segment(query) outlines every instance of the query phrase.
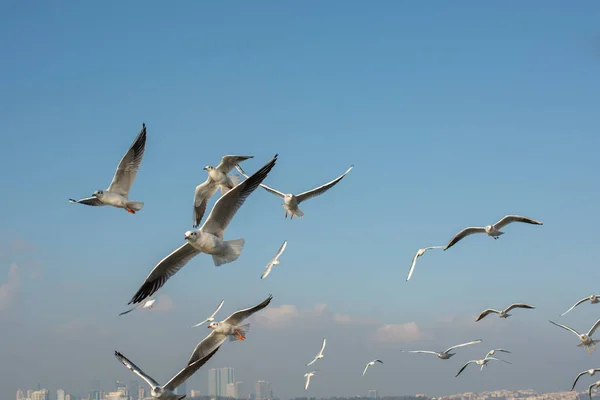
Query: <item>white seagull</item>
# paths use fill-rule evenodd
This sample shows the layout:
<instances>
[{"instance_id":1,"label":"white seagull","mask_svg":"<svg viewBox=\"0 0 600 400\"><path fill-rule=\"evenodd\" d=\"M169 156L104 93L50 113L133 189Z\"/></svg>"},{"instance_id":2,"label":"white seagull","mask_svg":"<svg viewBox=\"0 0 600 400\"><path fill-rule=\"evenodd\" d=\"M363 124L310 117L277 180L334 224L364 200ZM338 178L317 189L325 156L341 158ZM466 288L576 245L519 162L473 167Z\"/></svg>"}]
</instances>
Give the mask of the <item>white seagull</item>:
<instances>
[{"instance_id":1,"label":"white seagull","mask_svg":"<svg viewBox=\"0 0 600 400\"><path fill-rule=\"evenodd\" d=\"M292 220L294 216L303 218L304 214L298 207L300 203L324 193L338 183L346 174L352 170L353 164L339 177L328 183L311 190L295 195L290 193L286 194L263 184L260 185L268 191L284 199L283 207L286 211L285 217L287 218L289 213ZM236 168L243 176L247 177L246 174L238 164Z\"/></svg>"},{"instance_id":2,"label":"white seagull","mask_svg":"<svg viewBox=\"0 0 600 400\"><path fill-rule=\"evenodd\" d=\"M98 190L93 193L91 197L85 198L79 200L69 199L69 202L83 204L91 206L101 206L108 205L119 208L123 208L130 213L134 214L142 209L144 203L129 200L128 195L137 173L145 150L146 138L146 127L144 122L140 131L130 148L121 160L114 175L112 182L106 190Z\"/></svg>"},{"instance_id":3,"label":"white seagull","mask_svg":"<svg viewBox=\"0 0 600 400\"><path fill-rule=\"evenodd\" d=\"M600 295L592 295L590 296L582 299L577 302L570 308L562 314L560 315L563 316L572 310L577 306L581 304L586 301L590 301L591 304L595 304L600 302Z\"/></svg>"},{"instance_id":4,"label":"white seagull","mask_svg":"<svg viewBox=\"0 0 600 400\"><path fill-rule=\"evenodd\" d=\"M377 359L372 361L368 363L367 363L365 367L362 375L365 376L366 373L368 368L371 366L374 366L376 362L383 363L381 360Z\"/></svg>"},{"instance_id":5,"label":"white seagull","mask_svg":"<svg viewBox=\"0 0 600 400\"><path fill-rule=\"evenodd\" d=\"M287 245L287 241L284 241L282 245L279 249L277 253L271 261L267 265L265 270L261 276L261 279L265 279L270 273L273 266L276 265L280 264L280 262L278 259L281 255L285 249Z\"/></svg>"},{"instance_id":6,"label":"white seagull","mask_svg":"<svg viewBox=\"0 0 600 400\"><path fill-rule=\"evenodd\" d=\"M513 314L508 314L509 311L516 308L535 309L535 307L527 304L521 303L515 303L503 310L487 309L482 312L476 319L476 322L482 319L491 313L499 314L498 317L501 318L507 318Z\"/></svg>"},{"instance_id":7,"label":"white seagull","mask_svg":"<svg viewBox=\"0 0 600 400\"><path fill-rule=\"evenodd\" d=\"M572 385L571 391L573 391L576 384L580 377L586 374L589 374L590 376L594 376L596 372L600 371L600 368L594 368L596 369L591 369L580 372L576 377Z\"/></svg>"},{"instance_id":8,"label":"white seagull","mask_svg":"<svg viewBox=\"0 0 600 400\"><path fill-rule=\"evenodd\" d=\"M600 318L590 329L586 334L581 334L575 330L567 326L556 323L552 321L548 321L553 324L571 332L578 336L581 342L577 347L581 347L583 346L587 348L587 352L591 354L590 345L595 351L596 349L595 343L599 342L599 340L593 340L591 336L592 336L600 324Z\"/></svg>"},{"instance_id":9,"label":"white seagull","mask_svg":"<svg viewBox=\"0 0 600 400\"><path fill-rule=\"evenodd\" d=\"M491 360L495 360L504 362L508 364L512 364L510 362L493 357L486 357L486 358L479 360L472 360L467 362L459 371L456 375L455 377L456 377L461 374L464 369L470 364L473 363L477 365L482 366L486 364Z\"/></svg>"},{"instance_id":10,"label":"white seagull","mask_svg":"<svg viewBox=\"0 0 600 400\"><path fill-rule=\"evenodd\" d=\"M228 337L230 341L243 340L247 339L245 335L250 328L250 324L239 325L245 320L255 313L263 309L269 305L272 299L272 294L262 302L255 306L235 312L221 322L213 321L206 327L213 330L210 334L197 345L192 354L188 362L189 365L204 357L215 349L220 347Z\"/></svg>"},{"instance_id":11,"label":"white seagull","mask_svg":"<svg viewBox=\"0 0 600 400\"><path fill-rule=\"evenodd\" d=\"M515 215L507 215L493 225L488 225L484 227L469 227L462 230L445 246L444 251L448 249L467 236L477 233L485 233L497 240L498 238L505 233L499 230L513 222L519 222L538 225L543 225L543 223L539 221L531 219L527 217Z\"/></svg>"},{"instance_id":12,"label":"white seagull","mask_svg":"<svg viewBox=\"0 0 600 400\"><path fill-rule=\"evenodd\" d=\"M474 344L481 343L482 339L479 339L465 343L456 345L451 347L444 351L439 353L434 351L430 351L422 350L411 351L401 350L406 352L413 353L419 353L432 354L437 356L438 358L443 359L448 359L454 355L456 354L454 353L450 353L451 350L462 347Z\"/></svg>"},{"instance_id":13,"label":"white seagull","mask_svg":"<svg viewBox=\"0 0 600 400\"><path fill-rule=\"evenodd\" d=\"M305 385L305 390L307 390L310 383L310 378L315 375L316 372L318 372L318 370L314 370L314 371L307 373L303 376L306 378Z\"/></svg>"},{"instance_id":14,"label":"white seagull","mask_svg":"<svg viewBox=\"0 0 600 400\"><path fill-rule=\"evenodd\" d=\"M158 263L150 273L128 304L138 303L150 296L162 287L168 279L174 275L194 257L201 252L212 255L214 265L218 266L235 261L240 255L245 242L243 239L223 241L223 233L238 210L249 196L266 177L275 164L277 155L268 163L243 182L239 184L219 198L214 205L210 214L200 229L185 232L185 243Z\"/></svg>"},{"instance_id":15,"label":"white seagull","mask_svg":"<svg viewBox=\"0 0 600 400\"><path fill-rule=\"evenodd\" d=\"M215 316L221 308L224 303L224 299L222 299L216 310L212 313L210 317L209 317L205 320L197 324L192 326L192 327L196 327L201 325L205 323L206 322L212 322L215 320Z\"/></svg>"},{"instance_id":16,"label":"white seagull","mask_svg":"<svg viewBox=\"0 0 600 400\"><path fill-rule=\"evenodd\" d=\"M219 348L217 348L205 357L196 361L195 363L188 365L184 368L167 383L161 386L157 382L129 360L123 355L117 351L115 351L115 355L118 360L129 369L145 381L151 388L150 397L161 400L180 400L186 397L186 394L180 395L174 393L175 389L184 383L189 378L215 354Z\"/></svg>"},{"instance_id":17,"label":"white seagull","mask_svg":"<svg viewBox=\"0 0 600 400\"><path fill-rule=\"evenodd\" d=\"M150 299L143 303L139 303L137 306L133 307L130 309L119 314L119 316L124 315L136 309L141 307L142 308L151 310L155 301L155 299Z\"/></svg>"},{"instance_id":18,"label":"white seagull","mask_svg":"<svg viewBox=\"0 0 600 400\"><path fill-rule=\"evenodd\" d=\"M495 354L497 352L511 353L510 351L502 349L493 349L489 351L484 358L489 358ZM484 370L482 369L488 364L482 364L480 370Z\"/></svg>"},{"instance_id":19,"label":"white seagull","mask_svg":"<svg viewBox=\"0 0 600 400\"><path fill-rule=\"evenodd\" d=\"M220 164L217 167L209 166L204 167L204 170L208 172L208 176L205 182L196 187L194 196L193 219L193 227L197 229L206 210L208 201L216 192L220 187L222 194L239 184L240 178L234 175L230 176L227 175L233 168L237 164L248 159L253 158L253 156L226 155L222 157Z\"/></svg>"},{"instance_id":20,"label":"white seagull","mask_svg":"<svg viewBox=\"0 0 600 400\"><path fill-rule=\"evenodd\" d=\"M600 387L600 381L598 381L592 384L588 387L588 392L590 400L592 399L592 389L595 387Z\"/></svg>"},{"instance_id":21,"label":"white seagull","mask_svg":"<svg viewBox=\"0 0 600 400\"><path fill-rule=\"evenodd\" d=\"M417 258L418 258L425 254L427 250L433 249L444 248L444 246L428 246L430 247L423 248L418 250L416 254L414 256L412 262L406 281L408 281L411 277L413 273L416 264Z\"/></svg>"},{"instance_id":22,"label":"white seagull","mask_svg":"<svg viewBox=\"0 0 600 400\"><path fill-rule=\"evenodd\" d=\"M315 358L310 362L307 364L305 365L308 366L309 366L316 362L318 360L324 358L323 352L325 348L326 344L326 338L324 338L322 344L322 346L319 352Z\"/></svg>"}]
</instances>

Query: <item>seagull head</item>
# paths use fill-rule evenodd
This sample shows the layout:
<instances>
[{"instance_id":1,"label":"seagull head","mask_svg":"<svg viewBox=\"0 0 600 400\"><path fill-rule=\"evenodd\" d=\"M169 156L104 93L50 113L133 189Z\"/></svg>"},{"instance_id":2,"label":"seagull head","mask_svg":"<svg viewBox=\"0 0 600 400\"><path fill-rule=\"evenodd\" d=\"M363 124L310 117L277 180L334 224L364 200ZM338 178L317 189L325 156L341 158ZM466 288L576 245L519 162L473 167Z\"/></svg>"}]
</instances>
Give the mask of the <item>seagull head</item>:
<instances>
[{"instance_id":1,"label":"seagull head","mask_svg":"<svg viewBox=\"0 0 600 400\"><path fill-rule=\"evenodd\" d=\"M218 327L219 323L215 321L211 322L208 326L207 324L207 328L216 329Z\"/></svg>"},{"instance_id":2,"label":"seagull head","mask_svg":"<svg viewBox=\"0 0 600 400\"><path fill-rule=\"evenodd\" d=\"M209 165L203 168L203 169L207 171L209 171L213 169L214 169L214 167Z\"/></svg>"},{"instance_id":3,"label":"seagull head","mask_svg":"<svg viewBox=\"0 0 600 400\"><path fill-rule=\"evenodd\" d=\"M98 198L102 198L104 194L102 190L98 190L96 191L91 195L94 197Z\"/></svg>"},{"instance_id":4,"label":"seagull head","mask_svg":"<svg viewBox=\"0 0 600 400\"><path fill-rule=\"evenodd\" d=\"M185 240L195 240L197 237L198 236L197 231L193 231L189 230L191 231L186 231L184 235L185 236Z\"/></svg>"}]
</instances>

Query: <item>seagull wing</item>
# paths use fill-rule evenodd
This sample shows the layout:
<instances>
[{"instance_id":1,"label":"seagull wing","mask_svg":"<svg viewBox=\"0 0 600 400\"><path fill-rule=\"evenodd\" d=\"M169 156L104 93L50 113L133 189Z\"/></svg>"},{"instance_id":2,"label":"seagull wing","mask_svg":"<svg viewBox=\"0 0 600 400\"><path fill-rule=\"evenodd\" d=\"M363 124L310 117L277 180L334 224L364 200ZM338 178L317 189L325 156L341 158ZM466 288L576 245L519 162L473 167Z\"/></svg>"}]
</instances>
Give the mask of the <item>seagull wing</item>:
<instances>
[{"instance_id":1,"label":"seagull wing","mask_svg":"<svg viewBox=\"0 0 600 400\"><path fill-rule=\"evenodd\" d=\"M210 318L214 318L215 316L222 307L224 303L224 299L223 298L217 308L210 317Z\"/></svg>"},{"instance_id":2,"label":"seagull wing","mask_svg":"<svg viewBox=\"0 0 600 400\"><path fill-rule=\"evenodd\" d=\"M191 365L196 362L203 359L221 346L227 339L227 335L219 333L213 330L194 348L187 365Z\"/></svg>"},{"instance_id":3,"label":"seagull wing","mask_svg":"<svg viewBox=\"0 0 600 400\"><path fill-rule=\"evenodd\" d=\"M312 361L305 365L308 366L309 366L313 364L313 363L317 361L317 357L315 357Z\"/></svg>"},{"instance_id":4,"label":"seagull wing","mask_svg":"<svg viewBox=\"0 0 600 400\"><path fill-rule=\"evenodd\" d=\"M362 375L365 376L367 370L371 364L369 363L371 362L367 363L365 367Z\"/></svg>"},{"instance_id":5,"label":"seagull wing","mask_svg":"<svg viewBox=\"0 0 600 400\"><path fill-rule=\"evenodd\" d=\"M253 158L253 156L228 155L224 155L219 165L215 168L225 174L227 174L232 170L235 165L248 159Z\"/></svg>"},{"instance_id":6,"label":"seagull wing","mask_svg":"<svg viewBox=\"0 0 600 400\"><path fill-rule=\"evenodd\" d=\"M419 256L419 251L417 251L412 260L411 266L406 280L407 281L410 279L413 273L416 263L416 261Z\"/></svg>"},{"instance_id":7,"label":"seagull wing","mask_svg":"<svg viewBox=\"0 0 600 400\"><path fill-rule=\"evenodd\" d=\"M140 307L142 305L141 303L139 304L134 307L133 307L130 309L119 314L119 316L121 316L131 312L132 311Z\"/></svg>"},{"instance_id":8,"label":"seagull wing","mask_svg":"<svg viewBox=\"0 0 600 400\"><path fill-rule=\"evenodd\" d=\"M139 133L130 148L120 161L112 181L108 189L108 191L127 197L131 187L135 179L144 154L146 141L146 127L144 123Z\"/></svg>"},{"instance_id":9,"label":"seagull wing","mask_svg":"<svg viewBox=\"0 0 600 400\"><path fill-rule=\"evenodd\" d=\"M84 198L79 200L69 199L70 204L71 203L76 203L83 204L91 206L102 206L106 205L97 198L93 196L92 197Z\"/></svg>"},{"instance_id":10,"label":"seagull wing","mask_svg":"<svg viewBox=\"0 0 600 400\"><path fill-rule=\"evenodd\" d=\"M238 311L230 315L224 322L231 325L236 326L256 312L261 310L269 305L273 297L270 294L264 301L257 305L253 307Z\"/></svg>"},{"instance_id":11,"label":"seagull wing","mask_svg":"<svg viewBox=\"0 0 600 400\"><path fill-rule=\"evenodd\" d=\"M322 346L319 352L319 355L323 355L323 352L326 346L326 338L324 338L322 344Z\"/></svg>"},{"instance_id":12,"label":"seagull wing","mask_svg":"<svg viewBox=\"0 0 600 400\"><path fill-rule=\"evenodd\" d=\"M586 370L581 372L580 372L576 377L572 385L572 389L571 387L570 391L573 391L576 384L580 377L586 374L588 374L588 370Z\"/></svg>"},{"instance_id":13,"label":"seagull wing","mask_svg":"<svg viewBox=\"0 0 600 400\"><path fill-rule=\"evenodd\" d=\"M508 312L513 309L516 308L535 309L535 307L527 304L521 303L516 303L511 305L503 311Z\"/></svg>"},{"instance_id":14,"label":"seagull wing","mask_svg":"<svg viewBox=\"0 0 600 400\"><path fill-rule=\"evenodd\" d=\"M279 191L261 183L260 186L271 193L272 193L284 199L285 195L285 194ZM243 175L245 178L249 178L247 174L244 171L239 165L234 166L242 176Z\"/></svg>"},{"instance_id":15,"label":"seagull wing","mask_svg":"<svg viewBox=\"0 0 600 400\"><path fill-rule=\"evenodd\" d=\"M492 309L486 309L476 318L475 322L476 322L482 319L487 316L487 315L491 313L495 313L499 314L500 312L500 311Z\"/></svg>"},{"instance_id":16,"label":"seagull wing","mask_svg":"<svg viewBox=\"0 0 600 400\"><path fill-rule=\"evenodd\" d=\"M459 241L464 238L470 235L477 233L485 233L485 228L481 227L467 227L461 231L455 236L451 239L449 243L444 247L444 251L448 249L454 245Z\"/></svg>"},{"instance_id":17,"label":"seagull wing","mask_svg":"<svg viewBox=\"0 0 600 400\"><path fill-rule=\"evenodd\" d=\"M444 353L447 353L456 348L458 348L470 345L479 343L483 340L480 339L479 339L465 343L456 345L451 347L444 351Z\"/></svg>"},{"instance_id":18,"label":"seagull wing","mask_svg":"<svg viewBox=\"0 0 600 400\"><path fill-rule=\"evenodd\" d=\"M328 183L325 184L309 191L304 192L300 194L296 195L296 197L298 204L309 199L317 196L322 194L337 184L340 180L344 179L342 178L354 168L352 164L342 175Z\"/></svg>"},{"instance_id":19,"label":"seagull wing","mask_svg":"<svg viewBox=\"0 0 600 400\"><path fill-rule=\"evenodd\" d=\"M175 274L193 258L201 252L187 242L181 246L159 262L149 274L139 289L128 304L139 303L156 292L165 284L167 280Z\"/></svg>"},{"instance_id":20,"label":"seagull wing","mask_svg":"<svg viewBox=\"0 0 600 400\"><path fill-rule=\"evenodd\" d=\"M220 346L213 350L206 356L188 365L184 368L163 386L163 388L172 391L181 385L189 378L199 369L219 350Z\"/></svg>"},{"instance_id":21,"label":"seagull wing","mask_svg":"<svg viewBox=\"0 0 600 400\"><path fill-rule=\"evenodd\" d=\"M214 205L211 212L201 229L204 232L210 233L222 238L223 233L226 228L237 211L245 201L249 195L253 192L266 177L276 163L277 155L275 155L269 162L250 177L239 184L220 197Z\"/></svg>"},{"instance_id":22,"label":"seagull wing","mask_svg":"<svg viewBox=\"0 0 600 400\"><path fill-rule=\"evenodd\" d=\"M196 323L198 324L191 326L193 327L197 327L207 322L208 321L210 320L208 319L203 320L202 322Z\"/></svg>"},{"instance_id":23,"label":"seagull wing","mask_svg":"<svg viewBox=\"0 0 600 400\"><path fill-rule=\"evenodd\" d=\"M588 336L592 336L597 329L600 325L600 318L591 328L588 332L587 334Z\"/></svg>"},{"instance_id":24,"label":"seagull wing","mask_svg":"<svg viewBox=\"0 0 600 400\"><path fill-rule=\"evenodd\" d=\"M571 332L578 336L580 336L580 334L575 330L571 328L564 325L559 324L554 322L550 320L549 322L553 324Z\"/></svg>"},{"instance_id":25,"label":"seagull wing","mask_svg":"<svg viewBox=\"0 0 600 400\"><path fill-rule=\"evenodd\" d=\"M274 260L277 260L281 255L284 251L287 245L287 241L284 241L274 258Z\"/></svg>"},{"instance_id":26,"label":"seagull wing","mask_svg":"<svg viewBox=\"0 0 600 400\"><path fill-rule=\"evenodd\" d=\"M581 304L586 301L591 300L589 299L591 298L588 297L584 298L575 303L574 305L562 314L559 316L563 316L572 310L577 306Z\"/></svg>"},{"instance_id":27,"label":"seagull wing","mask_svg":"<svg viewBox=\"0 0 600 400\"><path fill-rule=\"evenodd\" d=\"M160 386L156 381L145 373L138 367L132 362L119 352L115 351L115 355L118 360L130 370L141 378L149 384L153 388Z\"/></svg>"},{"instance_id":28,"label":"seagull wing","mask_svg":"<svg viewBox=\"0 0 600 400\"><path fill-rule=\"evenodd\" d=\"M261 276L261 279L265 279L270 273L272 268L278 260L279 256L282 254L285 249L287 245L287 241L284 241L284 242L280 248L277 253L273 258L268 264L265 269L265 270Z\"/></svg>"},{"instance_id":29,"label":"seagull wing","mask_svg":"<svg viewBox=\"0 0 600 400\"><path fill-rule=\"evenodd\" d=\"M418 350L414 351L408 351L406 352L413 353L417 353L432 354L438 356L439 354L440 353L433 351Z\"/></svg>"},{"instance_id":30,"label":"seagull wing","mask_svg":"<svg viewBox=\"0 0 600 400\"><path fill-rule=\"evenodd\" d=\"M205 213L208 201L217 191L219 187L209 176L205 182L201 184L196 187L194 196L193 221L193 227L196 228L199 226L201 220Z\"/></svg>"},{"instance_id":31,"label":"seagull wing","mask_svg":"<svg viewBox=\"0 0 600 400\"><path fill-rule=\"evenodd\" d=\"M513 222L519 222L538 225L542 225L544 224L540 221L534 220L530 218L522 216L514 215L507 215L500 220L495 224L494 225L497 229L501 229L507 225Z\"/></svg>"},{"instance_id":32,"label":"seagull wing","mask_svg":"<svg viewBox=\"0 0 600 400\"><path fill-rule=\"evenodd\" d=\"M456 377L458 377L469 364L472 363L477 362L474 360L470 360L472 361L469 361L465 364L463 366L458 372L455 376Z\"/></svg>"},{"instance_id":33,"label":"seagull wing","mask_svg":"<svg viewBox=\"0 0 600 400\"><path fill-rule=\"evenodd\" d=\"M592 383L588 388L588 392L590 400L592 399L592 391L593 387L597 384L596 383Z\"/></svg>"},{"instance_id":34,"label":"seagull wing","mask_svg":"<svg viewBox=\"0 0 600 400\"><path fill-rule=\"evenodd\" d=\"M493 360L500 361L504 362L508 364L513 364L509 362L504 360L493 357L487 357L488 360Z\"/></svg>"},{"instance_id":35,"label":"seagull wing","mask_svg":"<svg viewBox=\"0 0 600 400\"><path fill-rule=\"evenodd\" d=\"M374 360L374 362L378 362L383 364L383 361L382 361L378 359Z\"/></svg>"},{"instance_id":36,"label":"seagull wing","mask_svg":"<svg viewBox=\"0 0 600 400\"><path fill-rule=\"evenodd\" d=\"M264 279L270 274L273 264L271 261L266 267L264 271L261 275L261 279Z\"/></svg>"},{"instance_id":37,"label":"seagull wing","mask_svg":"<svg viewBox=\"0 0 600 400\"><path fill-rule=\"evenodd\" d=\"M312 375L308 374L307 376L306 374L305 390L307 390L308 387L310 382L310 379Z\"/></svg>"}]
</instances>

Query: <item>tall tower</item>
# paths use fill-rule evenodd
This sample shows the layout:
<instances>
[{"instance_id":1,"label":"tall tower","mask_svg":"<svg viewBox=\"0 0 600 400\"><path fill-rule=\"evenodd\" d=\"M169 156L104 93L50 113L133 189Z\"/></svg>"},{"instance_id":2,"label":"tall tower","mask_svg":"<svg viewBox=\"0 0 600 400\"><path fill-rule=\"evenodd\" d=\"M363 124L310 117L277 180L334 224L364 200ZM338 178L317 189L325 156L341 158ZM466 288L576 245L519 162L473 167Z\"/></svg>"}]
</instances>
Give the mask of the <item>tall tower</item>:
<instances>
[{"instance_id":1,"label":"tall tower","mask_svg":"<svg viewBox=\"0 0 600 400\"><path fill-rule=\"evenodd\" d=\"M65 396L66 396L65 390L61 389L58 389L57 392L57 400L65 400Z\"/></svg>"},{"instance_id":2,"label":"tall tower","mask_svg":"<svg viewBox=\"0 0 600 400\"><path fill-rule=\"evenodd\" d=\"M220 369L220 380L219 384L220 388L219 387L220 396L226 396L227 390L227 385L231 383L235 383L234 369L231 367L225 367Z\"/></svg>"},{"instance_id":3,"label":"tall tower","mask_svg":"<svg viewBox=\"0 0 600 400\"><path fill-rule=\"evenodd\" d=\"M212 397L215 397L220 396L220 370L218 369L213 368L208 370L208 395Z\"/></svg>"}]
</instances>

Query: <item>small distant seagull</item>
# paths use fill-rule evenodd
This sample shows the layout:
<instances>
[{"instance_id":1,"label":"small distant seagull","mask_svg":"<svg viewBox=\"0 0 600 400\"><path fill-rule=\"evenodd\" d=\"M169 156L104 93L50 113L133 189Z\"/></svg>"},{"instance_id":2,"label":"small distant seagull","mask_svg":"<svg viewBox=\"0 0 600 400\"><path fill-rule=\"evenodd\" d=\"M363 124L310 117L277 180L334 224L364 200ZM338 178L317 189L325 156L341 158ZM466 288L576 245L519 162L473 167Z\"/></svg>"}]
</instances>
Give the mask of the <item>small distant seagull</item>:
<instances>
[{"instance_id":1,"label":"small distant seagull","mask_svg":"<svg viewBox=\"0 0 600 400\"><path fill-rule=\"evenodd\" d=\"M110 205L114 207L121 208L133 214L137 211L141 210L144 204L143 202L130 201L128 198L129 192L138 172L145 149L146 139L146 127L144 122L140 131L130 148L120 161L110 186L105 190L98 190L93 193L91 197L85 198L79 200L69 199L69 202L83 204L91 206L99 206Z\"/></svg>"},{"instance_id":2,"label":"small distant seagull","mask_svg":"<svg viewBox=\"0 0 600 400\"><path fill-rule=\"evenodd\" d=\"M433 354L437 356L438 358L443 359L448 359L454 355L456 354L454 353L450 353L451 350L462 347L474 344L481 343L482 339L476 339L478 340L471 341L466 343L455 345L440 353L433 351L420 350L414 351L409 351L401 350L403 351L411 353L418 353Z\"/></svg>"},{"instance_id":3,"label":"small distant seagull","mask_svg":"<svg viewBox=\"0 0 600 400\"><path fill-rule=\"evenodd\" d=\"M366 373L368 368L371 366L374 366L376 362L383 363L381 360L377 359L366 364L366 365L363 372L363 376L365 376Z\"/></svg>"},{"instance_id":4,"label":"small distant seagull","mask_svg":"<svg viewBox=\"0 0 600 400\"><path fill-rule=\"evenodd\" d=\"M190 260L200 253L212 254L213 261L216 266L232 262L238 259L245 243L245 239L223 240L223 234L238 210L250 195L266 177L276 163L277 154L270 161L246 180L227 192L216 201L210 214L200 229L185 232L185 243L159 262L150 273L128 304L139 303L159 290L167 281L171 277L187 264Z\"/></svg>"},{"instance_id":5,"label":"small distant seagull","mask_svg":"<svg viewBox=\"0 0 600 400\"><path fill-rule=\"evenodd\" d=\"M310 378L315 375L316 372L318 372L318 370L314 370L314 371L307 373L303 376L306 378L305 385L305 390L307 390L310 383Z\"/></svg>"},{"instance_id":6,"label":"small distant seagull","mask_svg":"<svg viewBox=\"0 0 600 400\"><path fill-rule=\"evenodd\" d=\"M289 213L292 220L294 216L299 217L303 217L304 213L298 208L299 204L309 199L322 194L334 186L348 173L353 169L353 164L342 175L330 182L314 189L295 195L290 193L286 194L263 184L260 185L268 191L284 199L283 207L286 211L285 217L286 219ZM247 178L246 174L239 165L235 165L238 172Z\"/></svg>"},{"instance_id":7,"label":"small distant seagull","mask_svg":"<svg viewBox=\"0 0 600 400\"><path fill-rule=\"evenodd\" d=\"M184 368L167 383L161 386L157 382L119 352L115 350L115 355L118 360L129 369L145 381L151 387L151 397L161 400L180 400L186 397L186 394L180 395L174 393L175 389L184 383L189 378L213 356L219 349L218 347L208 355L192 364L188 365Z\"/></svg>"},{"instance_id":8,"label":"small distant seagull","mask_svg":"<svg viewBox=\"0 0 600 400\"><path fill-rule=\"evenodd\" d=\"M307 364L305 365L308 366L309 366L316 362L318 360L324 358L323 352L325 348L326 344L326 338L324 338L322 344L322 346L319 352L315 358L310 362Z\"/></svg>"},{"instance_id":9,"label":"small distant seagull","mask_svg":"<svg viewBox=\"0 0 600 400\"><path fill-rule=\"evenodd\" d=\"M201 220L206 210L208 201L216 192L220 187L222 194L231 189L239 183L240 178L234 175L230 176L227 175L233 168L237 164L253 157L254 156L224 155L218 167L207 166L203 169L208 172L208 176L205 182L197 186L195 190L194 201L194 216L193 227L196 228L200 225Z\"/></svg>"},{"instance_id":10,"label":"small distant seagull","mask_svg":"<svg viewBox=\"0 0 600 400\"><path fill-rule=\"evenodd\" d=\"M599 340L592 340L592 336L600 324L600 318L590 329L586 334L581 334L575 330L567 326L556 323L552 321L548 321L553 324L571 332L578 336L581 342L577 347L581 347L583 346L587 348L587 352L591 354L590 345L595 351L596 349L595 343L599 342Z\"/></svg>"},{"instance_id":11,"label":"small distant seagull","mask_svg":"<svg viewBox=\"0 0 600 400\"><path fill-rule=\"evenodd\" d=\"M136 306L130 309L119 314L119 316L124 315L138 308L146 308L150 310L152 309L154 302L155 304L155 299L152 299L148 300L144 303L140 303Z\"/></svg>"},{"instance_id":12,"label":"small distant seagull","mask_svg":"<svg viewBox=\"0 0 600 400\"><path fill-rule=\"evenodd\" d=\"M493 313L499 314L498 317L501 318L507 318L513 314L508 314L509 311L516 308L534 309L535 307L527 304L521 303L516 303L511 305L502 311L493 309L487 309L485 310L476 318L476 322L482 319L488 315L488 314Z\"/></svg>"},{"instance_id":13,"label":"small distant seagull","mask_svg":"<svg viewBox=\"0 0 600 400\"><path fill-rule=\"evenodd\" d=\"M420 249L419 249L413 258L412 262L406 281L408 281L411 277L413 273L416 264L417 258L418 258L425 254L426 251L432 249L444 248L444 246L432 246Z\"/></svg>"},{"instance_id":14,"label":"small distant seagull","mask_svg":"<svg viewBox=\"0 0 600 400\"><path fill-rule=\"evenodd\" d=\"M592 384L588 387L588 392L590 400L592 399L592 389L595 387L600 387L600 381L598 381Z\"/></svg>"},{"instance_id":15,"label":"small distant seagull","mask_svg":"<svg viewBox=\"0 0 600 400\"><path fill-rule=\"evenodd\" d=\"M275 256L268 264L265 270L261 276L261 279L265 279L270 273L273 266L276 265L280 264L280 262L278 259L284 251L287 245L287 241L284 241L282 245Z\"/></svg>"},{"instance_id":16,"label":"small distant seagull","mask_svg":"<svg viewBox=\"0 0 600 400\"><path fill-rule=\"evenodd\" d=\"M527 217L515 215L507 215L493 225L488 225L485 227L469 227L462 230L445 246L444 251L448 249L464 238L472 234L479 233L485 233L495 239L504 234L500 229L513 222L519 222L538 225L543 225L543 223L539 221L531 219Z\"/></svg>"},{"instance_id":17,"label":"small distant seagull","mask_svg":"<svg viewBox=\"0 0 600 400\"><path fill-rule=\"evenodd\" d=\"M589 374L590 376L594 376L596 372L600 372L600 368L594 368L596 369L591 369L580 372L576 377L572 385L571 391L573 391L576 384L580 377L586 374Z\"/></svg>"},{"instance_id":18,"label":"small distant seagull","mask_svg":"<svg viewBox=\"0 0 600 400\"><path fill-rule=\"evenodd\" d=\"M270 295L266 299L259 304L255 306L235 312L221 322L213 321L206 327L213 330L210 334L197 345L192 354L188 362L189 365L204 357L215 349L220 347L228 337L229 341L246 340L245 334L249 331L250 324L240 325L243 321L247 319L255 313L263 309L269 305L273 297Z\"/></svg>"},{"instance_id":19,"label":"small distant seagull","mask_svg":"<svg viewBox=\"0 0 600 400\"><path fill-rule=\"evenodd\" d=\"M212 322L215 320L215 316L221 308L224 303L224 299L222 299L216 310L212 313L210 317L209 317L205 320L197 324L192 326L192 327L196 327L201 325L205 323L206 322Z\"/></svg>"},{"instance_id":20,"label":"small distant seagull","mask_svg":"<svg viewBox=\"0 0 600 400\"><path fill-rule=\"evenodd\" d=\"M560 315L563 316L572 310L577 306L581 304L586 301L590 301L591 304L595 304L600 302L600 295L592 295L590 296L582 299L576 303L569 309L562 314Z\"/></svg>"},{"instance_id":21,"label":"small distant seagull","mask_svg":"<svg viewBox=\"0 0 600 400\"><path fill-rule=\"evenodd\" d=\"M486 364L491 360L495 360L504 362L508 364L513 364L507 361L492 357L488 357L480 360L472 360L467 362L459 371L456 375L455 377L458 377L469 364L473 363L477 365L482 366Z\"/></svg>"},{"instance_id":22,"label":"small distant seagull","mask_svg":"<svg viewBox=\"0 0 600 400\"><path fill-rule=\"evenodd\" d=\"M497 352L511 353L510 351L502 349L493 349L489 351L484 358L489 358L495 354ZM481 370L487 365L485 364L483 364L480 369Z\"/></svg>"}]
</instances>

